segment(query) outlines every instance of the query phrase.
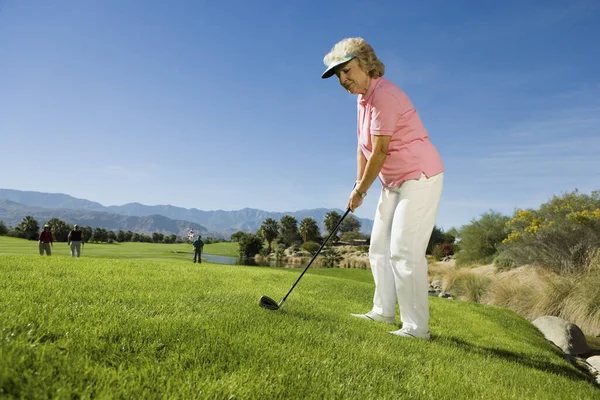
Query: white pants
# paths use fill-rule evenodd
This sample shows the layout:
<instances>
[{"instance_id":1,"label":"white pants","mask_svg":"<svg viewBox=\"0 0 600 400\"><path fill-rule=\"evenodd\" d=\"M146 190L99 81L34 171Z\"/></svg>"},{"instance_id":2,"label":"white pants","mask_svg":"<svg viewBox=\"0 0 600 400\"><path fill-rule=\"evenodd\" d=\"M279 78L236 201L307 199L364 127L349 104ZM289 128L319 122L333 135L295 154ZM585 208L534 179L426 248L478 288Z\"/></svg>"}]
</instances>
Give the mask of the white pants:
<instances>
[{"instance_id":1,"label":"white pants","mask_svg":"<svg viewBox=\"0 0 600 400\"><path fill-rule=\"evenodd\" d=\"M71 256L74 257L80 257L81 249L81 241L72 241L70 242Z\"/></svg>"},{"instance_id":2,"label":"white pants","mask_svg":"<svg viewBox=\"0 0 600 400\"><path fill-rule=\"evenodd\" d=\"M369 258L376 288L374 294L372 311L383 316L395 316L396 297L400 308L402 328L423 334L429 330L429 316L427 262L425 256L426 250L435 222L443 186L443 173L428 178L423 174L419 180L406 181L397 189L391 190L383 189L378 204L372 231Z\"/></svg>"}]
</instances>

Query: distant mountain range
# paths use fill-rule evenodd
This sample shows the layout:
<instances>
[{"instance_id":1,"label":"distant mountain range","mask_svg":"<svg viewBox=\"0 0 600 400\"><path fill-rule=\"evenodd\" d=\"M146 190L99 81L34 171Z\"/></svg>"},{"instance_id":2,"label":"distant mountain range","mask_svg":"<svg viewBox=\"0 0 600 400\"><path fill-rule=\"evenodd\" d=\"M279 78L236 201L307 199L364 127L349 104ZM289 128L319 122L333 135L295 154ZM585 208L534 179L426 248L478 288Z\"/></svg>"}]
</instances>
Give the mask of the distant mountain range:
<instances>
[{"instance_id":1,"label":"distant mountain range","mask_svg":"<svg viewBox=\"0 0 600 400\"><path fill-rule=\"evenodd\" d=\"M222 210L208 211L165 205L150 206L137 203L130 203L119 206L106 206L90 200L80 199L64 194L23 191L8 189L0 189L0 220L11 226L17 225L25 215L32 215L41 223L52 218L59 218L71 224L76 223L85 226L100 227L113 230L130 230L134 232L149 234L156 232L186 236L190 228L200 232L204 235L225 238L238 231L251 232L257 231L265 219L272 218L279 221L283 215L291 215L299 221L307 217L313 217L325 233L323 221L326 214L333 209L343 215L344 210L323 208L302 210L291 212L272 212L247 208L239 210L227 211ZM370 233L373 221L369 219L356 218L361 222L361 232Z\"/></svg>"}]
</instances>

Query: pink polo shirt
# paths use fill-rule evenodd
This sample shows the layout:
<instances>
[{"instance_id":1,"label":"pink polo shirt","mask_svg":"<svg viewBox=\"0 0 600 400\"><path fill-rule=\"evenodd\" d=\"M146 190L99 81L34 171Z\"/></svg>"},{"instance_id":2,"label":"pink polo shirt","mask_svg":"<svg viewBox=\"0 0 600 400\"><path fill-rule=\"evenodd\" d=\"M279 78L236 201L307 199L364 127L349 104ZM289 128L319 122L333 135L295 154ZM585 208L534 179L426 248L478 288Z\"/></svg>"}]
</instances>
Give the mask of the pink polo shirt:
<instances>
[{"instance_id":1,"label":"pink polo shirt","mask_svg":"<svg viewBox=\"0 0 600 400\"><path fill-rule=\"evenodd\" d=\"M358 95L358 144L366 159L370 159L372 152L372 144L371 135L387 135L391 136L388 153L379 176L383 187L387 189L397 188L405 181L420 178L422 173L429 177L436 175L444 171L444 167L440 156L436 148L430 141L429 136L422 123L418 114L407 95L397 85L382 77L372 79L367 95Z\"/></svg>"}]
</instances>

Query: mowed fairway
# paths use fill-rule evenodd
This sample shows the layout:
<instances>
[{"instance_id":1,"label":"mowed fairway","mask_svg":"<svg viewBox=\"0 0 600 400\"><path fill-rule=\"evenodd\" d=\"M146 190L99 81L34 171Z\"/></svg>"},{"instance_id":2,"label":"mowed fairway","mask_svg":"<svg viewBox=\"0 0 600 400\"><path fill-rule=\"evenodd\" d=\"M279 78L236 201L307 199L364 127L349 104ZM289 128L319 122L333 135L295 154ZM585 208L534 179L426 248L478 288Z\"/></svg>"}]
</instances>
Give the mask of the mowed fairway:
<instances>
[{"instance_id":1,"label":"mowed fairway","mask_svg":"<svg viewBox=\"0 0 600 400\"><path fill-rule=\"evenodd\" d=\"M436 298L431 298L431 342L396 337L387 333L393 326L352 318L349 313L369 310L373 288L369 270L310 269L279 312L258 308L258 298L264 294L280 300L301 270L191 263L187 260L155 260L53 256L7 255L0 248L0 397L35 398L65 398L306 399L383 399L412 398L454 399L472 398L499 399L594 399L600 392L588 377L567 363L531 324L509 310Z\"/></svg>"},{"instance_id":2,"label":"mowed fairway","mask_svg":"<svg viewBox=\"0 0 600 400\"><path fill-rule=\"evenodd\" d=\"M193 260L193 247L191 243L173 244L127 242L110 244L87 243L82 246L82 257L130 259L189 261ZM38 242L0 236L0 254L39 254ZM238 244L229 242L209 244L204 246L203 253L238 257ZM52 248L52 255L63 256L70 256L70 248L66 242L55 242Z\"/></svg>"}]
</instances>

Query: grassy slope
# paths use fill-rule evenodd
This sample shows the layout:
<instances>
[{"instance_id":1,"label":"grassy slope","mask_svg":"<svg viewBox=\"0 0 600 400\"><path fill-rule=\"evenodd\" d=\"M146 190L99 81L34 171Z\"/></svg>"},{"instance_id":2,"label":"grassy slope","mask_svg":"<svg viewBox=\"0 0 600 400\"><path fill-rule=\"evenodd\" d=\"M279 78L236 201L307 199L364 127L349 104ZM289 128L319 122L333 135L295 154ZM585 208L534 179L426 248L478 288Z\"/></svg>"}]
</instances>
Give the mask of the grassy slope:
<instances>
[{"instance_id":1,"label":"grassy slope","mask_svg":"<svg viewBox=\"0 0 600 400\"><path fill-rule=\"evenodd\" d=\"M193 256L193 246L190 244L170 244L136 243L126 242L128 243L104 244L88 243L83 246L82 255L86 257L131 259L166 260L164 259L177 260L186 260ZM0 254L38 254L38 242L8 237L0 236ZM230 256L238 256L238 243L215 243L206 245L203 253ZM54 243L52 249L53 255L70 255L70 249L67 243Z\"/></svg>"},{"instance_id":2,"label":"grassy slope","mask_svg":"<svg viewBox=\"0 0 600 400\"><path fill-rule=\"evenodd\" d=\"M298 270L202 264L201 269L197 265L169 260L158 261L26 256L0 256L0 386L2 394L33 398L83 396L138 398L142 397L201 398L449 398L579 398L597 398L599 392L585 376L561 359L560 355L529 322L509 311L495 307L433 298L431 302L432 342L399 338L388 334L389 326L353 318L348 314L369 309L373 286L369 271L310 270L288 299L283 309L275 312L259 308L256 303L262 293L280 300L298 275Z\"/></svg>"},{"instance_id":3,"label":"grassy slope","mask_svg":"<svg viewBox=\"0 0 600 400\"><path fill-rule=\"evenodd\" d=\"M592 337L588 336L587 339L588 344L590 347L592 349L596 351L600 352L600 337Z\"/></svg>"}]
</instances>

